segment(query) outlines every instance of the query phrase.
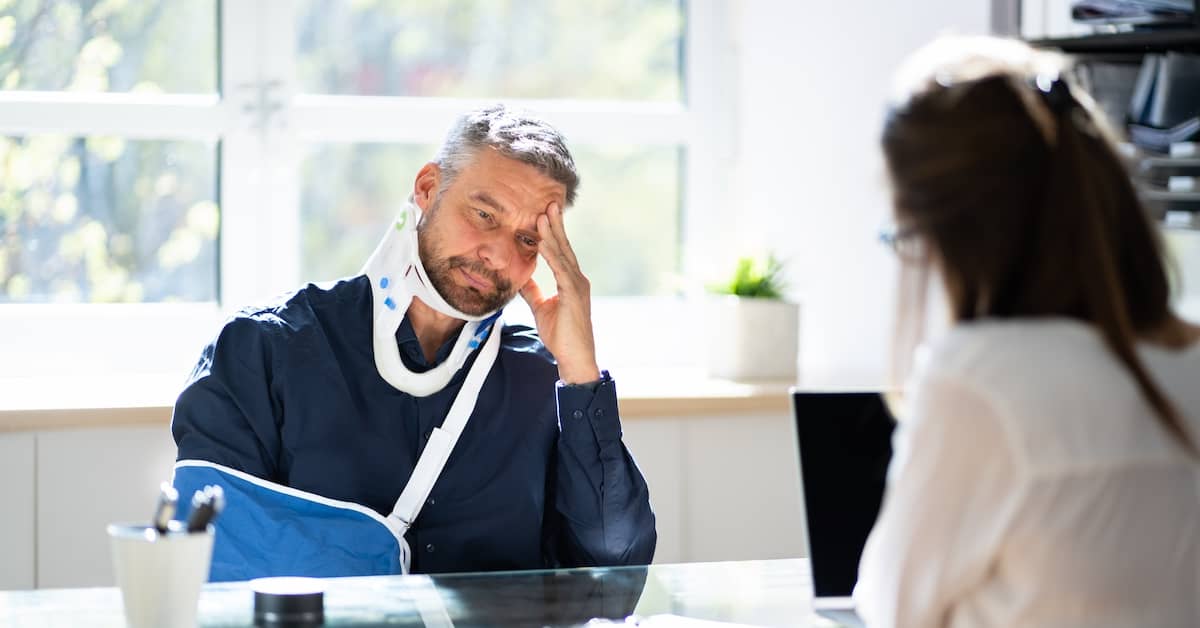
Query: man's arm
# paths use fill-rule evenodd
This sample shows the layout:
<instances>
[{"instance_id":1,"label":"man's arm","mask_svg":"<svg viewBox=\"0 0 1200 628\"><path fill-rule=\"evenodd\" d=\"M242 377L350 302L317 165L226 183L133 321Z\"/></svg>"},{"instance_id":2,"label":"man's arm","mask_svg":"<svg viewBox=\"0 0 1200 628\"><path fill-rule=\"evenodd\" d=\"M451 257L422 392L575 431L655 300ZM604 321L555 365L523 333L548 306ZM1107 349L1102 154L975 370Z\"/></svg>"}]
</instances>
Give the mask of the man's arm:
<instances>
[{"instance_id":1,"label":"man's arm","mask_svg":"<svg viewBox=\"0 0 1200 628\"><path fill-rule=\"evenodd\" d=\"M560 430L552 490L558 520L553 528L556 538L548 539L551 563L557 566L599 566L647 564L652 560L656 544L655 518L650 506L646 481L623 443L614 383L606 374L598 382L581 385L558 384L557 395Z\"/></svg>"},{"instance_id":2,"label":"man's arm","mask_svg":"<svg viewBox=\"0 0 1200 628\"><path fill-rule=\"evenodd\" d=\"M276 481L281 446L276 408L270 392L273 372L269 347L259 323L251 319L238 318L227 323L218 336L204 351L188 383L176 401L171 428L177 447L177 460L203 460L239 470L264 479Z\"/></svg>"},{"instance_id":3,"label":"man's arm","mask_svg":"<svg viewBox=\"0 0 1200 628\"><path fill-rule=\"evenodd\" d=\"M590 283L584 275L566 235L561 206L552 202L538 219L539 252L553 272L558 294L545 298L533 278L520 291L534 315L540 337L557 360L560 380L557 393L560 432L554 474L549 489L561 520L549 522L550 562L569 566L645 564L652 560L656 542L655 519L651 510L645 480L623 444L614 383L597 367L590 309Z\"/></svg>"},{"instance_id":4,"label":"man's arm","mask_svg":"<svg viewBox=\"0 0 1200 628\"><path fill-rule=\"evenodd\" d=\"M250 318L237 318L227 324L215 342L208 346L177 402L171 428L179 450L173 483L181 494L179 517L187 517L191 493L209 484L222 485L227 504L215 523L216 532L209 579L214 582L283 575L325 577L401 573L406 551L395 534L378 515L359 505L336 501L286 486L285 455L280 434L283 412L278 390L284 383L282 372L276 366L284 361L271 350L283 344L271 341L273 335L290 327L273 315L263 313Z\"/></svg>"},{"instance_id":5,"label":"man's arm","mask_svg":"<svg viewBox=\"0 0 1200 628\"><path fill-rule=\"evenodd\" d=\"M519 291L534 315L539 337L558 362L560 380L568 384L577 384L599 380L601 376L596 360L590 308L590 282L581 270L578 261L566 236L561 206L551 202L546 213L538 216L539 252L553 273L558 293L546 298L535 280L531 278Z\"/></svg>"}]
</instances>

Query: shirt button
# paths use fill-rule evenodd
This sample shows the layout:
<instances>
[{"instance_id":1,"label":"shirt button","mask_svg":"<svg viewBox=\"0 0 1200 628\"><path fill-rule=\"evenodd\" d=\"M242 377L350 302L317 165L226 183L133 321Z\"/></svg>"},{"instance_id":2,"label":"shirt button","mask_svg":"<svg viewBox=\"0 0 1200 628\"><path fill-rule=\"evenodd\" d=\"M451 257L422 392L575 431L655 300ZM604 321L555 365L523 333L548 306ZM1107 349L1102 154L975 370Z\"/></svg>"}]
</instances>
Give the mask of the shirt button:
<instances>
[{"instance_id":1,"label":"shirt button","mask_svg":"<svg viewBox=\"0 0 1200 628\"><path fill-rule=\"evenodd\" d=\"M433 553L435 550L435 546L432 544L427 544L425 548L428 554L429 553Z\"/></svg>"},{"instance_id":2,"label":"shirt button","mask_svg":"<svg viewBox=\"0 0 1200 628\"><path fill-rule=\"evenodd\" d=\"M603 417L604 413L602 408L598 408L594 410L593 415L594 417L599 418Z\"/></svg>"},{"instance_id":3,"label":"shirt button","mask_svg":"<svg viewBox=\"0 0 1200 628\"><path fill-rule=\"evenodd\" d=\"M427 504L431 506L435 505L436 502L435 499L431 498L427 500Z\"/></svg>"},{"instance_id":4,"label":"shirt button","mask_svg":"<svg viewBox=\"0 0 1200 628\"><path fill-rule=\"evenodd\" d=\"M572 412L572 417L576 419L583 419L585 415L583 411L578 409Z\"/></svg>"}]
</instances>

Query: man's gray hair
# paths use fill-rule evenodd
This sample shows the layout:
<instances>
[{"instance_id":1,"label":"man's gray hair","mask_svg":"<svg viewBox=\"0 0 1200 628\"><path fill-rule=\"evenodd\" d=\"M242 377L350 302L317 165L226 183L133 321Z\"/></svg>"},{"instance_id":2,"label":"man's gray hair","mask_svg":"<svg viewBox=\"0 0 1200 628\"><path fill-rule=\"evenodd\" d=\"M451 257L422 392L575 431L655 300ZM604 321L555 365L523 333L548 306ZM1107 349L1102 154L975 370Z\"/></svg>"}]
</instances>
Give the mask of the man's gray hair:
<instances>
[{"instance_id":1,"label":"man's gray hair","mask_svg":"<svg viewBox=\"0 0 1200 628\"><path fill-rule=\"evenodd\" d=\"M483 147L492 148L504 156L535 167L538 171L564 186L566 190L566 205L571 206L575 199L579 178L573 158L561 133L544 121L528 113L514 110L500 104L467 113L457 120L433 159L441 170L440 193L446 189Z\"/></svg>"}]
</instances>

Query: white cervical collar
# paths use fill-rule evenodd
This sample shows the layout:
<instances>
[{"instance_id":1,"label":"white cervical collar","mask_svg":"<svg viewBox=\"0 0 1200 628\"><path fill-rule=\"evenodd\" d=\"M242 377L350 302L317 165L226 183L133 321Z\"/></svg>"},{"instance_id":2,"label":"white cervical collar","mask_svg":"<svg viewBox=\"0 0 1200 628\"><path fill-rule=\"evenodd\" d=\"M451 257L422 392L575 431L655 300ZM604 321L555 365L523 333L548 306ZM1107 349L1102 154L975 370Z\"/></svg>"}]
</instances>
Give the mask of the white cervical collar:
<instances>
[{"instance_id":1,"label":"white cervical collar","mask_svg":"<svg viewBox=\"0 0 1200 628\"><path fill-rule=\"evenodd\" d=\"M371 280L373 303L373 343L375 364L381 376L396 389L415 396L424 397L442 390L462 366L472 351L483 343L499 316L498 311L479 316L468 315L451 306L433 287L422 264L418 250L417 227L422 210L409 200L361 271ZM414 296L419 297L421 301L440 313L467 322L449 356L443 363L424 373L413 372L403 364L395 335Z\"/></svg>"}]
</instances>

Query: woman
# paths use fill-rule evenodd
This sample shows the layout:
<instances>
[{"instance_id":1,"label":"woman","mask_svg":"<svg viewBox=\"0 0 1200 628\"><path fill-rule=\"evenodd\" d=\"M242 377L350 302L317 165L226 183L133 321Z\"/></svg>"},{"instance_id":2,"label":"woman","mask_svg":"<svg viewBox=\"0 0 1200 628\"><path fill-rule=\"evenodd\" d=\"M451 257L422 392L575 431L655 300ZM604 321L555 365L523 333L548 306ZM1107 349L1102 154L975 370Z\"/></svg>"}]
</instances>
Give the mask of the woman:
<instances>
[{"instance_id":1,"label":"woman","mask_svg":"<svg viewBox=\"0 0 1200 628\"><path fill-rule=\"evenodd\" d=\"M896 230L890 239L909 274L934 276L947 297L952 328L921 354L897 436L884 506L864 553L855 595L860 613L870 626L1199 626L1200 617L1200 467L1197 463L1200 424L1200 329L1180 319L1169 306L1170 284L1160 239L1087 98L1060 79L1061 60L1016 42L992 39L946 39L919 51L901 74L901 94L886 124L882 143L894 192ZM919 288L901 286L909 302L925 303Z\"/></svg>"}]
</instances>

